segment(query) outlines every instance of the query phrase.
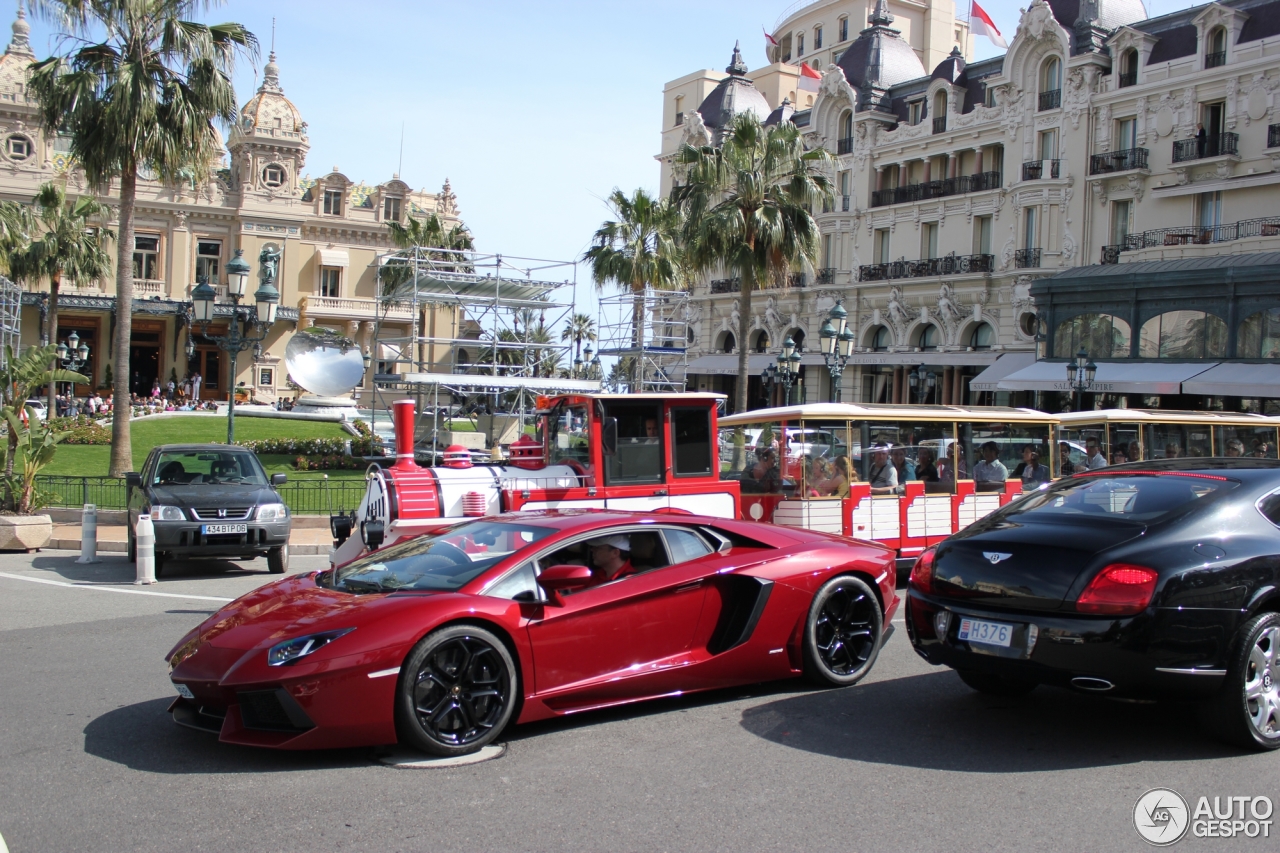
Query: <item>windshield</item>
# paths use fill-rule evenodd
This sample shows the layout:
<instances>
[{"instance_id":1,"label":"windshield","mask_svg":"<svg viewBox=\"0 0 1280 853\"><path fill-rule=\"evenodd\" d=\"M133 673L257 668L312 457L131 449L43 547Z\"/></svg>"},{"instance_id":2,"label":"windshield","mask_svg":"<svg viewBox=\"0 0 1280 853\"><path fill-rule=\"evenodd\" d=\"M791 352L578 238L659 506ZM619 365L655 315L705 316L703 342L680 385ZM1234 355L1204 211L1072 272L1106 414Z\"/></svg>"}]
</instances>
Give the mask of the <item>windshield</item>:
<instances>
[{"instance_id":1,"label":"windshield","mask_svg":"<svg viewBox=\"0 0 1280 853\"><path fill-rule=\"evenodd\" d=\"M169 485L227 483L266 486L268 481L255 455L246 451L229 449L214 451L174 451L161 453L153 469L152 484Z\"/></svg>"},{"instance_id":2,"label":"windshield","mask_svg":"<svg viewBox=\"0 0 1280 853\"><path fill-rule=\"evenodd\" d=\"M337 570L333 583L334 588L360 593L406 590L456 591L510 554L539 541L551 534L552 529L507 522L478 521L460 524L380 550Z\"/></svg>"},{"instance_id":3,"label":"windshield","mask_svg":"<svg viewBox=\"0 0 1280 853\"><path fill-rule=\"evenodd\" d=\"M1025 520L1053 520L1067 518L1107 519L1148 523L1211 495L1234 488L1238 483L1227 479L1200 475L1192 476L1162 473L1158 474L1139 474L1104 477L1093 476L1067 479L1044 491L1033 492L1028 496L1011 504L1002 513L1005 520L1028 516Z\"/></svg>"}]
</instances>

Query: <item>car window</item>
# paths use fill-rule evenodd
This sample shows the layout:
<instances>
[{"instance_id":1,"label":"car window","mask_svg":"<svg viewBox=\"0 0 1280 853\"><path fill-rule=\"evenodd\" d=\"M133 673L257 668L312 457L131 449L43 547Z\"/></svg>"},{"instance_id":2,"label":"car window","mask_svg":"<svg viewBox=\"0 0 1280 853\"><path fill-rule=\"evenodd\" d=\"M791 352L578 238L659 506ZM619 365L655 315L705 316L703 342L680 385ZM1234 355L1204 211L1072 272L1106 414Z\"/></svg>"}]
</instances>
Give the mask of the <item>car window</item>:
<instances>
[{"instance_id":1,"label":"car window","mask_svg":"<svg viewBox=\"0 0 1280 853\"><path fill-rule=\"evenodd\" d=\"M1274 492L1260 499L1257 505L1258 509L1265 518L1274 525L1280 526L1280 492Z\"/></svg>"},{"instance_id":2,"label":"car window","mask_svg":"<svg viewBox=\"0 0 1280 853\"><path fill-rule=\"evenodd\" d=\"M1183 476L1171 474L1136 475L1072 477L1043 492L1032 492L1030 496L1009 505L1001 514L1006 518L1028 516L1032 519L1082 517L1150 522L1218 492L1233 489L1238 483L1227 479L1202 475Z\"/></svg>"},{"instance_id":3,"label":"car window","mask_svg":"<svg viewBox=\"0 0 1280 853\"><path fill-rule=\"evenodd\" d=\"M485 595L501 598L510 599L523 595L530 600L541 600L543 596L542 592L536 581L539 570L535 561L528 561L513 570L485 590Z\"/></svg>"},{"instance_id":4,"label":"car window","mask_svg":"<svg viewBox=\"0 0 1280 853\"><path fill-rule=\"evenodd\" d=\"M148 475L150 484L177 485L219 483L258 485L267 485L267 479L255 455L246 451L230 450L204 451L167 451L159 454Z\"/></svg>"},{"instance_id":5,"label":"car window","mask_svg":"<svg viewBox=\"0 0 1280 853\"><path fill-rule=\"evenodd\" d=\"M712 548L698 535L690 531L679 529L668 529L664 531L671 557L670 563L674 565L696 559L712 552Z\"/></svg>"}]
</instances>

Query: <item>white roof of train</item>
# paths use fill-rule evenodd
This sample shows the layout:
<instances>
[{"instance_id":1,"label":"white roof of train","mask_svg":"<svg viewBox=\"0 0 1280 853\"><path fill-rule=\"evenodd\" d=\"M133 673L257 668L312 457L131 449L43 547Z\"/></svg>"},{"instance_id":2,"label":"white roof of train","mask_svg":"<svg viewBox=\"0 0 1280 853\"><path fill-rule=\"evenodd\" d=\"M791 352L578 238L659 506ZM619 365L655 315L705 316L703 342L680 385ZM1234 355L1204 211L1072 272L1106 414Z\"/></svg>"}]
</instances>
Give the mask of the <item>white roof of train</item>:
<instances>
[{"instance_id":1,"label":"white roof of train","mask_svg":"<svg viewBox=\"0 0 1280 853\"><path fill-rule=\"evenodd\" d=\"M1001 407L883 404L817 403L755 410L719 418L719 426L732 426L768 422L810 420L859 420L882 421L906 420L919 421L992 421L1030 423L1057 423L1059 416L1024 408Z\"/></svg>"}]
</instances>

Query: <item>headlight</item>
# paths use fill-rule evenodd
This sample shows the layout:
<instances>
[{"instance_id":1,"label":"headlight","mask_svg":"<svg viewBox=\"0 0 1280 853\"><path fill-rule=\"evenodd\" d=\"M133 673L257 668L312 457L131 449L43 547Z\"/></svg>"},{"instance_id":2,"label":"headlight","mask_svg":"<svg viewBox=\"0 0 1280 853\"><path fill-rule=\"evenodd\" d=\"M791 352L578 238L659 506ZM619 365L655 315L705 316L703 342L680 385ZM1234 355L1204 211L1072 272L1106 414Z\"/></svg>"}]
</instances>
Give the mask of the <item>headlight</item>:
<instances>
[{"instance_id":1,"label":"headlight","mask_svg":"<svg viewBox=\"0 0 1280 853\"><path fill-rule=\"evenodd\" d=\"M151 517L153 521L181 521L185 520L185 516L181 508L174 506L164 506L158 505L151 508Z\"/></svg>"},{"instance_id":2,"label":"headlight","mask_svg":"<svg viewBox=\"0 0 1280 853\"><path fill-rule=\"evenodd\" d=\"M288 516L288 511L286 505L279 503L272 503L259 506L256 517L258 521L267 522L275 522L285 520Z\"/></svg>"},{"instance_id":3,"label":"headlight","mask_svg":"<svg viewBox=\"0 0 1280 853\"><path fill-rule=\"evenodd\" d=\"M268 651L268 664L272 666L284 665L311 654L326 646L338 638L354 630L354 628L347 628L298 637L275 645Z\"/></svg>"}]
</instances>

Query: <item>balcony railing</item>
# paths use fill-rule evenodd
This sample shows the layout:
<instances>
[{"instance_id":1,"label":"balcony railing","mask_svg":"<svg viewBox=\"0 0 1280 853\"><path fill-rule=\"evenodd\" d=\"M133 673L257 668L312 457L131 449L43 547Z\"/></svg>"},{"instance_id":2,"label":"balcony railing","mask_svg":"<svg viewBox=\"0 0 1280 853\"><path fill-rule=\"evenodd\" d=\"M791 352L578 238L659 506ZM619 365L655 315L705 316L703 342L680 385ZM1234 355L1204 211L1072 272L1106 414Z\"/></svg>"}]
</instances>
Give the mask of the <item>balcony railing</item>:
<instances>
[{"instance_id":1,"label":"balcony railing","mask_svg":"<svg viewBox=\"0 0 1280 853\"><path fill-rule=\"evenodd\" d=\"M1238 155L1238 134L1231 132L1209 135L1203 138L1193 138L1173 141L1173 162L1177 163L1224 155Z\"/></svg>"},{"instance_id":2,"label":"balcony railing","mask_svg":"<svg viewBox=\"0 0 1280 853\"><path fill-rule=\"evenodd\" d=\"M820 268L815 271L815 285L828 285L833 283L836 270L835 268Z\"/></svg>"},{"instance_id":3,"label":"balcony railing","mask_svg":"<svg viewBox=\"0 0 1280 853\"><path fill-rule=\"evenodd\" d=\"M1041 248L1028 248L1015 251L1014 259L1015 267L1020 269L1029 268L1039 268L1041 260Z\"/></svg>"},{"instance_id":4,"label":"balcony railing","mask_svg":"<svg viewBox=\"0 0 1280 853\"><path fill-rule=\"evenodd\" d=\"M1001 183L1001 173L997 171L989 171L976 174L873 191L871 206L876 207L899 203L912 202L998 188Z\"/></svg>"},{"instance_id":5,"label":"balcony railing","mask_svg":"<svg viewBox=\"0 0 1280 853\"><path fill-rule=\"evenodd\" d=\"M838 139L837 144L837 151L838 155L845 155L849 154L853 151L854 143L854 137L846 137Z\"/></svg>"},{"instance_id":6,"label":"balcony railing","mask_svg":"<svg viewBox=\"0 0 1280 853\"><path fill-rule=\"evenodd\" d=\"M1022 180L1038 180L1043 178L1056 179L1061 176L1061 159L1047 159L1024 162L1022 168Z\"/></svg>"},{"instance_id":7,"label":"balcony railing","mask_svg":"<svg viewBox=\"0 0 1280 853\"><path fill-rule=\"evenodd\" d=\"M804 273L791 273L786 280L785 285L777 280L773 280L758 283L757 288L766 290L779 289L783 287L798 288L804 288L808 286L808 276ZM709 285L710 293L715 294L738 293L741 289L741 279L737 277L726 279L712 280Z\"/></svg>"},{"instance_id":8,"label":"balcony railing","mask_svg":"<svg viewBox=\"0 0 1280 853\"><path fill-rule=\"evenodd\" d=\"M1120 253L1124 247L1119 245L1102 246L1100 264L1104 265L1113 264L1118 264Z\"/></svg>"},{"instance_id":9,"label":"balcony railing","mask_svg":"<svg viewBox=\"0 0 1280 853\"><path fill-rule=\"evenodd\" d=\"M1128 235L1124 243L1116 248L1117 252L1130 251L1163 246L1204 245L1227 242L1252 237L1280 237L1280 216L1243 220L1227 224L1207 226L1188 226L1148 230Z\"/></svg>"},{"instance_id":10,"label":"balcony railing","mask_svg":"<svg viewBox=\"0 0 1280 853\"><path fill-rule=\"evenodd\" d=\"M1039 93L1038 110L1043 111L1059 108L1061 104L1061 89L1057 89Z\"/></svg>"},{"instance_id":11,"label":"balcony railing","mask_svg":"<svg viewBox=\"0 0 1280 853\"><path fill-rule=\"evenodd\" d=\"M1137 79L1137 70L1120 73L1118 79L1118 88L1124 88L1136 85Z\"/></svg>"},{"instance_id":12,"label":"balcony railing","mask_svg":"<svg viewBox=\"0 0 1280 853\"><path fill-rule=\"evenodd\" d=\"M858 270L859 282L882 281L901 278L912 278L977 273L990 273L994 271L994 256L990 254L977 254L964 256L951 255L935 258L921 259L912 261L902 260L878 264L860 266Z\"/></svg>"},{"instance_id":13,"label":"balcony railing","mask_svg":"<svg viewBox=\"0 0 1280 853\"><path fill-rule=\"evenodd\" d=\"M848 195L843 195L841 198L841 210L844 212L849 212L851 205L851 197Z\"/></svg>"},{"instance_id":14,"label":"balcony railing","mask_svg":"<svg viewBox=\"0 0 1280 853\"><path fill-rule=\"evenodd\" d=\"M307 313L317 316L332 316L348 318L374 318L380 316L411 318L413 313L411 302L402 302L380 303L379 300L368 298L336 297L312 295L307 297Z\"/></svg>"},{"instance_id":15,"label":"balcony railing","mask_svg":"<svg viewBox=\"0 0 1280 853\"><path fill-rule=\"evenodd\" d=\"M932 121L932 132L935 134L943 133L947 130L946 116L935 117Z\"/></svg>"},{"instance_id":16,"label":"balcony railing","mask_svg":"<svg viewBox=\"0 0 1280 853\"><path fill-rule=\"evenodd\" d=\"M155 295L163 295L165 292L165 282L160 280L152 280L140 279L134 278L134 291L136 294Z\"/></svg>"},{"instance_id":17,"label":"balcony railing","mask_svg":"<svg viewBox=\"0 0 1280 853\"><path fill-rule=\"evenodd\" d=\"M1148 169L1149 150L1141 147L1091 155L1090 160L1090 174L1093 175L1137 169Z\"/></svg>"},{"instance_id":18,"label":"balcony railing","mask_svg":"<svg viewBox=\"0 0 1280 853\"><path fill-rule=\"evenodd\" d=\"M1222 66L1226 64L1226 50L1222 51L1205 53L1205 68L1210 69Z\"/></svg>"}]
</instances>

